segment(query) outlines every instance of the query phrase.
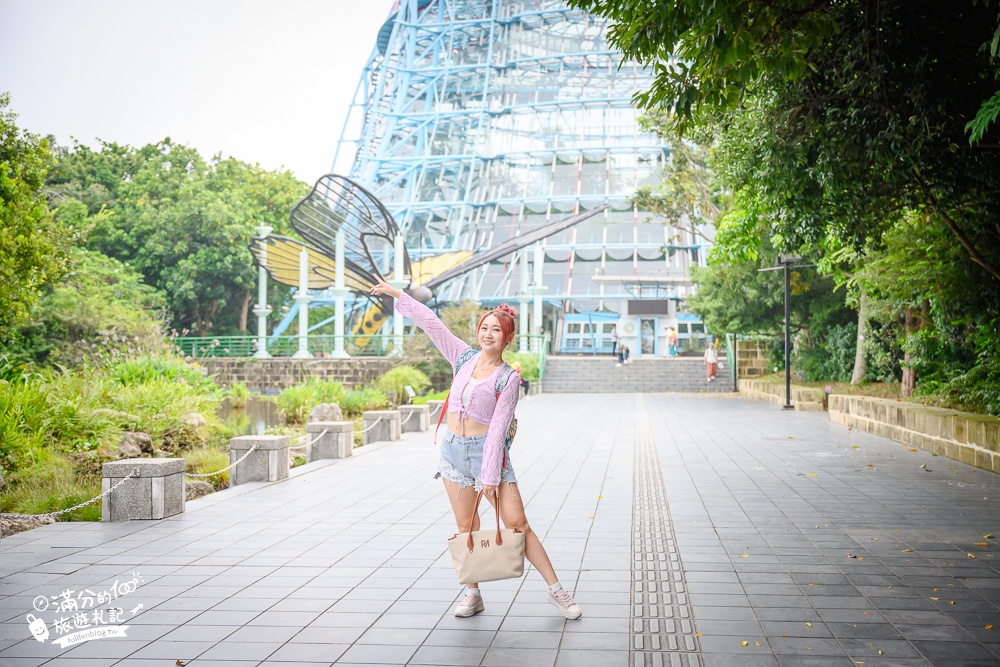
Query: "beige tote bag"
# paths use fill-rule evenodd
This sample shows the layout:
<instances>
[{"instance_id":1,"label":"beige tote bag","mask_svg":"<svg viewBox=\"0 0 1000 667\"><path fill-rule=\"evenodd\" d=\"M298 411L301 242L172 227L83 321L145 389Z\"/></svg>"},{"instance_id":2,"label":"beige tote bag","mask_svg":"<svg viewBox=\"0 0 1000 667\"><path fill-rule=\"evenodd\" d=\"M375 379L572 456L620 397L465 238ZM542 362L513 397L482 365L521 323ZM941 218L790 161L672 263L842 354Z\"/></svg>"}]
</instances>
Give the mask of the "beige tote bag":
<instances>
[{"instance_id":1,"label":"beige tote bag","mask_svg":"<svg viewBox=\"0 0 1000 667\"><path fill-rule=\"evenodd\" d=\"M470 526L468 531L454 535L448 541L448 546L458 578L459 583L464 584L493 581L519 577L523 574L524 560L525 534L521 531L499 527L499 512L497 511L495 531L486 530L472 531ZM473 520L477 513L483 494L481 490L476 500Z\"/></svg>"}]
</instances>

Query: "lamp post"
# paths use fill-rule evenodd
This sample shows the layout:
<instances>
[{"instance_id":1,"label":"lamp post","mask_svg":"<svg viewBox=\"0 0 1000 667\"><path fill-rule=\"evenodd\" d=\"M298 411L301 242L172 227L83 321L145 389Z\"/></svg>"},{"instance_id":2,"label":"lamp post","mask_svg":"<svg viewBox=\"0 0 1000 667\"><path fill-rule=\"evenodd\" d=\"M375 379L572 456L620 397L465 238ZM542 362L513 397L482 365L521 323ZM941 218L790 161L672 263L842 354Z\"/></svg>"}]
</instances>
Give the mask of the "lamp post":
<instances>
[{"instance_id":1,"label":"lamp post","mask_svg":"<svg viewBox=\"0 0 1000 667\"><path fill-rule=\"evenodd\" d=\"M784 274L784 346L785 368L785 395L786 399L782 409L794 409L790 398L791 394L790 387L791 373L790 354L791 350L790 327L790 272L792 267L803 258L796 254L778 254L777 266L758 270L760 271L783 270Z\"/></svg>"}]
</instances>

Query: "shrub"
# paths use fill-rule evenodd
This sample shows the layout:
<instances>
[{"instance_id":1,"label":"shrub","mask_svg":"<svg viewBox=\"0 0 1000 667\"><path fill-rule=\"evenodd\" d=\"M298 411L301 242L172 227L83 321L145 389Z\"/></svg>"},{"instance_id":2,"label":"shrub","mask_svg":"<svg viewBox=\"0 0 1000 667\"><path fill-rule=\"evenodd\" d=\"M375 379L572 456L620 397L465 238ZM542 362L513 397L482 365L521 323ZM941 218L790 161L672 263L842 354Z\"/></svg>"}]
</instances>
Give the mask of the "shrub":
<instances>
[{"instance_id":1,"label":"shrub","mask_svg":"<svg viewBox=\"0 0 1000 667\"><path fill-rule=\"evenodd\" d=\"M844 325L832 325L826 330L824 338L814 346L800 351L798 362L805 373L805 379L811 381L822 381L845 382L850 380L854 364L857 341L857 326L854 322Z\"/></svg>"},{"instance_id":2,"label":"shrub","mask_svg":"<svg viewBox=\"0 0 1000 667\"><path fill-rule=\"evenodd\" d=\"M230 463L228 452L212 447L200 447L187 451L184 456L186 473L205 474L226 468ZM218 474L203 479L210 482L217 491L229 487L230 471L227 470Z\"/></svg>"},{"instance_id":3,"label":"shrub","mask_svg":"<svg viewBox=\"0 0 1000 667\"><path fill-rule=\"evenodd\" d=\"M430 380L426 374L411 366L404 365L389 370L375 381L374 388L385 394L397 404L406 403L405 387L410 385L417 394L423 393L431 384Z\"/></svg>"},{"instance_id":4,"label":"shrub","mask_svg":"<svg viewBox=\"0 0 1000 667\"><path fill-rule=\"evenodd\" d=\"M984 354L979 358L979 363L967 372L954 378L942 387L942 393L949 398L960 403L963 409L1000 417L1000 356L993 354Z\"/></svg>"},{"instance_id":5,"label":"shrub","mask_svg":"<svg viewBox=\"0 0 1000 667\"><path fill-rule=\"evenodd\" d=\"M117 381L126 386L131 386L147 383L156 380L166 380L183 383L193 388L218 394L220 390L213 378L205 375L200 371L177 358L143 355L138 357L122 360L115 364L112 370L112 375Z\"/></svg>"},{"instance_id":6,"label":"shrub","mask_svg":"<svg viewBox=\"0 0 1000 667\"><path fill-rule=\"evenodd\" d=\"M510 365L515 367L518 362L521 366L521 373L523 378L529 381L538 381L538 366L539 358L537 353L522 353L510 351L506 351L503 355L504 360Z\"/></svg>"},{"instance_id":7,"label":"shrub","mask_svg":"<svg viewBox=\"0 0 1000 667\"><path fill-rule=\"evenodd\" d=\"M391 403L386 395L382 392L376 389L370 388L361 388L347 393L341 401L340 406L345 417L360 417L364 411L371 410L383 409L391 407Z\"/></svg>"},{"instance_id":8,"label":"shrub","mask_svg":"<svg viewBox=\"0 0 1000 667\"><path fill-rule=\"evenodd\" d=\"M413 404L419 405L423 405L432 400L444 400L448 394L449 390L447 389L438 392L430 393L423 396L419 396L413 399Z\"/></svg>"},{"instance_id":9,"label":"shrub","mask_svg":"<svg viewBox=\"0 0 1000 667\"><path fill-rule=\"evenodd\" d=\"M286 388L279 393L275 400L278 411L287 424L300 424L305 422L310 411L317 405L321 403L335 403L340 404L346 393L342 384L335 381L327 381L316 378L310 378L306 382Z\"/></svg>"},{"instance_id":10,"label":"shrub","mask_svg":"<svg viewBox=\"0 0 1000 667\"><path fill-rule=\"evenodd\" d=\"M234 383L229 389L228 392L231 407L235 409L240 409L245 408L251 393L246 384L241 382Z\"/></svg>"}]
</instances>

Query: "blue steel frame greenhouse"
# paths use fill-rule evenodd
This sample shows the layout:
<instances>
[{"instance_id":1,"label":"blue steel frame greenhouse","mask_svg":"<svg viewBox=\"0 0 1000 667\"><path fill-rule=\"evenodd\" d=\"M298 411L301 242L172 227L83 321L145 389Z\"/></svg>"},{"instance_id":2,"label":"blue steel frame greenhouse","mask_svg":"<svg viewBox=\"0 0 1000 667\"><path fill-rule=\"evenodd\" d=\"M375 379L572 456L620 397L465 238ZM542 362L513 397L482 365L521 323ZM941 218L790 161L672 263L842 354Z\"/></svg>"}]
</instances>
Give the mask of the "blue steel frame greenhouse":
<instances>
[{"instance_id":1,"label":"blue steel frame greenhouse","mask_svg":"<svg viewBox=\"0 0 1000 667\"><path fill-rule=\"evenodd\" d=\"M523 289L515 266L535 257L544 257L545 328L556 334L560 351L610 350L610 322L636 314L631 329L658 331L691 319L677 317L690 290L689 267L704 263L710 230L697 234L680 222L657 218L631 204L630 198L640 186L657 183L670 151L657 136L641 130L631 95L650 84L651 72L626 61L606 43L607 20L568 7L558 0L397 0L377 37L376 45L362 73L334 162L345 153L354 160L349 174L383 202L405 234L410 257L417 258L447 250L486 248L551 221L609 203L609 208L573 228L543 241L540 255L530 248L453 280L436 294L439 302L470 298L486 303L517 300ZM642 301L661 302L662 306L637 307Z\"/></svg>"}]
</instances>

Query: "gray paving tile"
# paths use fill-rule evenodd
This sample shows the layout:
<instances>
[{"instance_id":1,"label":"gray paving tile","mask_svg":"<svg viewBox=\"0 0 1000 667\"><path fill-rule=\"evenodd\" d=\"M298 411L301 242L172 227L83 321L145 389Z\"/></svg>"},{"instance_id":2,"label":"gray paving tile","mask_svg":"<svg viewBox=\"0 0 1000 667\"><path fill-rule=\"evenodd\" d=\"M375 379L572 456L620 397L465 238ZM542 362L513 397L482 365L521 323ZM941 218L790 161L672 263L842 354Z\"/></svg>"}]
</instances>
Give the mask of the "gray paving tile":
<instances>
[{"instance_id":1,"label":"gray paving tile","mask_svg":"<svg viewBox=\"0 0 1000 667\"><path fill-rule=\"evenodd\" d=\"M352 645L341 657L340 662L374 663L396 665L405 664L415 653L419 647L415 645L411 646L402 646L398 645L388 646L362 645Z\"/></svg>"},{"instance_id":2,"label":"gray paving tile","mask_svg":"<svg viewBox=\"0 0 1000 667\"><path fill-rule=\"evenodd\" d=\"M486 654L487 648L436 646L425 646L419 648L410 660L409 665L437 665L453 667L479 666Z\"/></svg>"},{"instance_id":3,"label":"gray paving tile","mask_svg":"<svg viewBox=\"0 0 1000 667\"><path fill-rule=\"evenodd\" d=\"M706 667L774 666L805 665L929 665L909 640L923 641L931 653L956 645L975 647L947 659L972 666L996 658L1000 638L983 627L1000 620L1000 573L992 562L964 558L967 545L993 529L988 519L1000 510L1000 477L947 461L948 474L976 484L945 487L898 456L899 444L831 425L823 414L784 413L764 403L661 394L590 396L543 395L518 407L525 424L517 462L530 519L586 616L568 623L545 603L538 573L486 586L488 612L459 620L450 614L460 592L440 537L455 530L439 483L411 471L433 467L436 453L429 434L416 434L278 484L236 488L190 504L187 513L163 521L128 524L56 524L4 541L0 585L25 591L0 601L0 651L24 651L24 658L0 654L3 667L38 661L32 640L5 645L4 633L21 626L35 591L112 581L140 563L148 578L140 591L147 608L132 621L128 641L149 642L117 664L156 667L227 642L255 655L274 645L273 655L233 661L228 667L265 664L486 664L534 660L546 664L621 664L631 628L633 459L639 422L649 429L664 476L670 515ZM587 416L597 410L616 416L595 429ZM405 491L405 499L384 497L385 483ZM52 560L51 550L69 543L75 549ZM396 646L399 654L379 656L376 650ZM228 663L202 655L196 664Z\"/></svg>"},{"instance_id":4,"label":"gray paving tile","mask_svg":"<svg viewBox=\"0 0 1000 667\"><path fill-rule=\"evenodd\" d=\"M521 667L552 667L556 663L557 651L553 650L518 648L499 648L489 648L481 663L485 667L505 667L509 665L517 665Z\"/></svg>"}]
</instances>

